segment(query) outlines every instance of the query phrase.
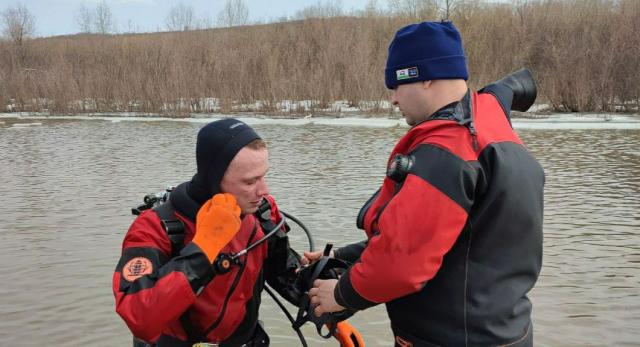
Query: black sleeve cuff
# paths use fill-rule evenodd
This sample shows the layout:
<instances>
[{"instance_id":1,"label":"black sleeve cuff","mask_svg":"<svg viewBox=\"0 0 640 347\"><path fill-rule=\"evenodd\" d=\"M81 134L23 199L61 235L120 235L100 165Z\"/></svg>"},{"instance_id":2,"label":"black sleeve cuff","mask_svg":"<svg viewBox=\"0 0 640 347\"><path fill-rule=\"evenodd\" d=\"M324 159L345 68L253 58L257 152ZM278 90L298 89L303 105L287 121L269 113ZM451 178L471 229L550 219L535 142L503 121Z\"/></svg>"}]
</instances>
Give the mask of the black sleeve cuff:
<instances>
[{"instance_id":1,"label":"black sleeve cuff","mask_svg":"<svg viewBox=\"0 0 640 347\"><path fill-rule=\"evenodd\" d=\"M360 257L362 253L368 244L368 239L363 241L357 242L337 249L334 253L334 257L352 264L356 262Z\"/></svg>"},{"instance_id":2,"label":"black sleeve cuff","mask_svg":"<svg viewBox=\"0 0 640 347\"><path fill-rule=\"evenodd\" d=\"M350 277L350 272L346 271L340 278L334 290L334 296L338 304L350 310L356 311L357 310L363 310L370 307L377 305L377 303L368 300L363 297L355 290L351 284Z\"/></svg>"},{"instance_id":3,"label":"black sleeve cuff","mask_svg":"<svg viewBox=\"0 0 640 347\"><path fill-rule=\"evenodd\" d=\"M175 263L171 270L183 272L187 278L195 294L199 294L203 287L213 279L214 273L212 265L203 251L194 243L189 243L181 250L180 255L171 261Z\"/></svg>"}]
</instances>

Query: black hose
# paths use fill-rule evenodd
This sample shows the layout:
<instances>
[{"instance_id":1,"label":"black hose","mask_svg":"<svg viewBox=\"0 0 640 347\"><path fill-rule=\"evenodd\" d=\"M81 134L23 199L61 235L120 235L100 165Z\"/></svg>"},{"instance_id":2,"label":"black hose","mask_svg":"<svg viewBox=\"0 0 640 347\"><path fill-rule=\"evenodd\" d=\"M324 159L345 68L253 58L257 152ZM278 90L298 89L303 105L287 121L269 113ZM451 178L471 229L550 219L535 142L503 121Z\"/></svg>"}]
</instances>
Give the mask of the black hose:
<instances>
[{"instance_id":1,"label":"black hose","mask_svg":"<svg viewBox=\"0 0 640 347\"><path fill-rule=\"evenodd\" d=\"M303 229L306 234L308 238L311 253L312 252L313 252L315 248L315 244L312 236L310 232L304 224L299 220L293 216L283 211L280 211L285 217L293 221L297 224Z\"/></svg>"},{"instance_id":2,"label":"black hose","mask_svg":"<svg viewBox=\"0 0 640 347\"><path fill-rule=\"evenodd\" d=\"M281 218L281 221L271 230L264 236L259 240L255 242L246 248L236 253L231 256L231 259L234 260L245 254L246 254L252 249L259 245L267 240L274 234L283 226L285 222L285 218Z\"/></svg>"},{"instance_id":3,"label":"black hose","mask_svg":"<svg viewBox=\"0 0 640 347\"><path fill-rule=\"evenodd\" d=\"M264 288L284 313L292 324L292 327L296 332L301 342L303 347L308 347L308 346L304 337L302 333L299 328L295 327L295 322L293 318L286 308L280 301L273 292L271 288L267 285L266 284Z\"/></svg>"},{"instance_id":4,"label":"black hose","mask_svg":"<svg viewBox=\"0 0 640 347\"><path fill-rule=\"evenodd\" d=\"M286 308L276 296L272 290L268 285L265 285L265 289L288 318L292 325L292 327L296 332L301 342L303 347L308 347L305 339L299 327L295 327L295 321L291 315ZM313 252L315 248L315 244L312 236L310 232L304 224L299 220L290 214L283 211L280 211L285 217L293 221L303 229L306 234L308 238L310 251Z\"/></svg>"}]
</instances>

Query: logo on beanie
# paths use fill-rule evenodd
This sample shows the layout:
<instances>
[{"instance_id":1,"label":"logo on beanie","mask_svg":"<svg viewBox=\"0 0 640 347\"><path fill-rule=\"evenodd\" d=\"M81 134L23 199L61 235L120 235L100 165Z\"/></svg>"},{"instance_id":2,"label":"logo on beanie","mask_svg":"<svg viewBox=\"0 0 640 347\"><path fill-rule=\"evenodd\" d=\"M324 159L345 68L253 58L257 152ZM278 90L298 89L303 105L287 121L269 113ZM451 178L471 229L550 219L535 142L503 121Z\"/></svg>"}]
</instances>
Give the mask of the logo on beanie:
<instances>
[{"instance_id":1,"label":"logo on beanie","mask_svg":"<svg viewBox=\"0 0 640 347\"><path fill-rule=\"evenodd\" d=\"M239 126L241 126L245 124L241 122L237 122L239 123L236 123L230 126L229 129L233 129Z\"/></svg>"},{"instance_id":2,"label":"logo on beanie","mask_svg":"<svg viewBox=\"0 0 640 347\"><path fill-rule=\"evenodd\" d=\"M398 70L396 70L396 79L399 80L403 80L408 79L415 78L419 76L418 69L417 67L413 67L404 69Z\"/></svg>"}]
</instances>

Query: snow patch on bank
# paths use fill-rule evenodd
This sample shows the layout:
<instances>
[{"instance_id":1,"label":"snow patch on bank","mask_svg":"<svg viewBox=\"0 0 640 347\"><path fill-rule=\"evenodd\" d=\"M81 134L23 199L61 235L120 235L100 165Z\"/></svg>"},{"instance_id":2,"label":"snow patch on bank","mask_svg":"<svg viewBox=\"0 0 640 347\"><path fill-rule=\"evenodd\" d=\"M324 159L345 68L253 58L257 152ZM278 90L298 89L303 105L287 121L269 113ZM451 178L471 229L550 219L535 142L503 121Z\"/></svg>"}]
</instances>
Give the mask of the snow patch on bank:
<instances>
[{"instance_id":1,"label":"snow patch on bank","mask_svg":"<svg viewBox=\"0 0 640 347\"><path fill-rule=\"evenodd\" d=\"M611 129L640 129L640 116L636 115L602 114L553 114L549 115L545 115L544 118L516 118L512 120L514 128L519 129Z\"/></svg>"},{"instance_id":2,"label":"snow patch on bank","mask_svg":"<svg viewBox=\"0 0 640 347\"><path fill-rule=\"evenodd\" d=\"M52 119L83 120L98 120L114 122L133 121L158 122L176 122L207 123L221 118L234 117L252 125L272 124L277 125L295 126L314 125L342 126L384 128L399 127L408 127L403 118L370 117L356 114L349 117L321 116L308 116L297 118L283 118L254 115L230 114L195 114L188 118L168 118L146 113L90 114L71 116L49 116L44 114L30 113L0 113L0 118L9 118L29 120ZM640 116L636 115L602 114L553 114L549 115L531 115L531 118L513 118L512 123L515 129L640 129Z\"/></svg>"}]
</instances>

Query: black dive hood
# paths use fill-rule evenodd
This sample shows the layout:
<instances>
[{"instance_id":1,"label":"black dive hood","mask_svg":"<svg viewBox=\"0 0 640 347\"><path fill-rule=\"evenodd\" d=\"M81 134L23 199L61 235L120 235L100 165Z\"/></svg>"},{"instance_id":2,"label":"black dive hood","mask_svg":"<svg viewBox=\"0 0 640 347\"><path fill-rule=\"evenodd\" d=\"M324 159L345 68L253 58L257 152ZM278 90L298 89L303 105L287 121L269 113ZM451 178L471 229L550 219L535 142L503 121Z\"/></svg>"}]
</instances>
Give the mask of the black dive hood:
<instances>
[{"instance_id":1,"label":"black dive hood","mask_svg":"<svg viewBox=\"0 0 640 347\"><path fill-rule=\"evenodd\" d=\"M502 85L508 87L513 93L513 99L511 109L512 110L523 112L527 111L533 104L537 96L537 90L535 82L531 73L527 68L522 68L490 84Z\"/></svg>"},{"instance_id":2,"label":"black dive hood","mask_svg":"<svg viewBox=\"0 0 640 347\"><path fill-rule=\"evenodd\" d=\"M254 140L262 138L250 126L234 118L226 118L209 123L200 129L197 136L196 151L197 172L186 186L187 193L191 199L195 200L198 204L202 205L214 195L220 192L220 183L229 165L238 152L245 146Z\"/></svg>"}]
</instances>

